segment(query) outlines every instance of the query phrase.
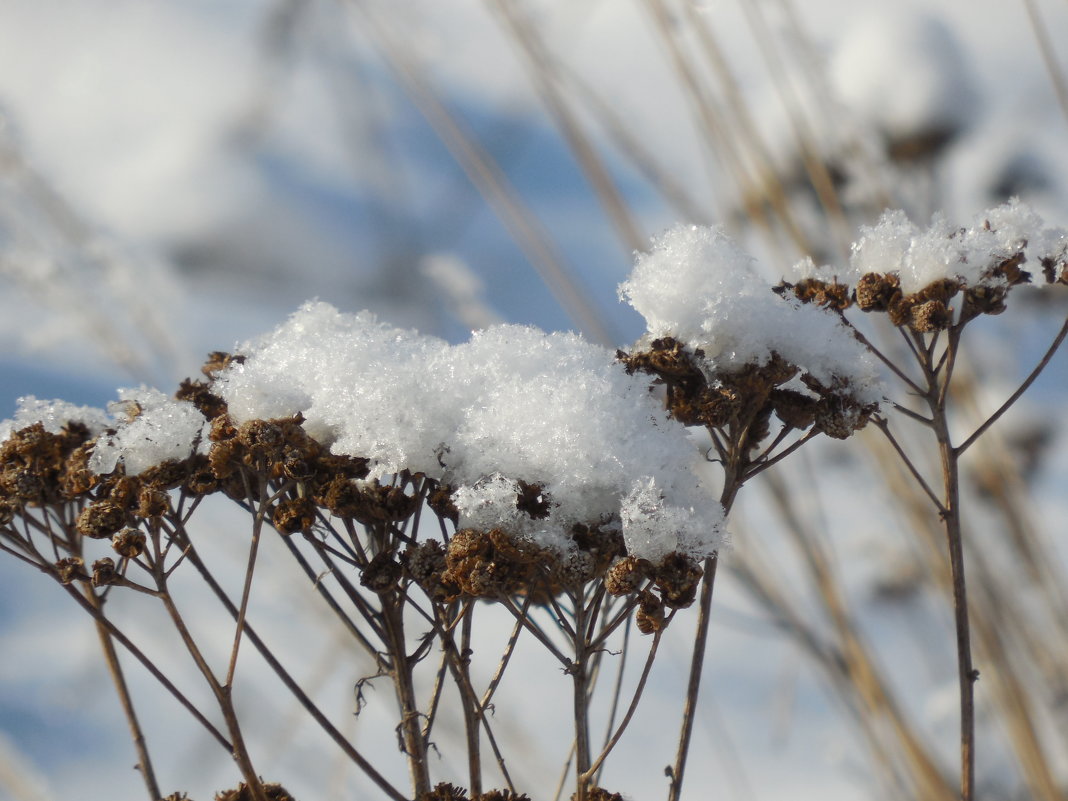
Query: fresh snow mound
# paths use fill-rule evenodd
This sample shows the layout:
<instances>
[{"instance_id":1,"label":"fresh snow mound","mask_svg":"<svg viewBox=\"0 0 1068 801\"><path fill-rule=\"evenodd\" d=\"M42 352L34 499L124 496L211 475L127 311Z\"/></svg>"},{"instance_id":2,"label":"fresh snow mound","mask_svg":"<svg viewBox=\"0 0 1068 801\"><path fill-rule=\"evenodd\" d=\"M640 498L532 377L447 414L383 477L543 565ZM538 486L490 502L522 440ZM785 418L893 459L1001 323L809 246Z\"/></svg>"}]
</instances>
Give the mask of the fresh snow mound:
<instances>
[{"instance_id":1,"label":"fresh snow mound","mask_svg":"<svg viewBox=\"0 0 1068 801\"><path fill-rule=\"evenodd\" d=\"M855 398L862 402L877 402L881 396L874 359L852 336L832 312L777 295L756 270L754 262L720 229L680 224L658 237L650 253L640 254L629 278L620 287L620 296L645 317L649 338L672 337L683 342L692 350L702 350L710 372L727 371L749 364L765 365L773 351L830 387L838 379L847 381Z\"/></svg>"},{"instance_id":2,"label":"fresh snow mound","mask_svg":"<svg viewBox=\"0 0 1068 801\"><path fill-rule=\"evenodd\" d=\"M381 478L405 469L439 478L454 489L461 527L504 528L546 547L568 550L572 525L622 518L624 536L643 558L657 559L678 548L700 559L719 545L722 510L696 476L701 456L682 425L670 419L648 388L648 379L628 375L609 351L570 333L547 334L530 327L501 325L477 333L461 346L381 324L370 314L345 315L326 303L307 303L276 331L241 349L246 361L232 364L213 389L226 400L235 421L303 414L306 430L337 453L370 459L371 478ZM549 502L549 516L536 520L516 509L517 480L539 485ZM643 505L650 513L621 515L621 506L639 482L654 487L656 498ZM632 524L642 532L631 537Z\"/></svg>"}]
</instances>

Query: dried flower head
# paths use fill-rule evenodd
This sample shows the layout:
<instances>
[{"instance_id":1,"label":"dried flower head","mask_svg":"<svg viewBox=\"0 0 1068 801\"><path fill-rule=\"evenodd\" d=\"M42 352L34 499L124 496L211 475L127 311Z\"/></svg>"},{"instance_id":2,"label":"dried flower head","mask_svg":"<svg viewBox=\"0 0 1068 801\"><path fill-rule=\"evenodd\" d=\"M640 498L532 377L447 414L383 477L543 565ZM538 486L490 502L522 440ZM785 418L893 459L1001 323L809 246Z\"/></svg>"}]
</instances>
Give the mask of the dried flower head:
<instances>
[{"instance_id":1,"label":"dried flower head","mask_svg":"<svg viewBox=\"0 0 1068 801\"><path fill-rule=\"evenodd\" d=\"M667 606L673 608L685 608L693 603L700 580L703 575L703 570L693 558L682 553L674 552L666 556L653 572L655 586L659 591L662 599Z\"/></svg>"},{"instance_id":2,"label":"dried flower head","mask_svg":"<svg viewBox=\"0 0 1068 801\"><path fill-rule=\"evenodd\" d=\"M108 585L114 583L118 575L113 558L105 557L94 561L92 568L92 582L94 586L99 587Z\"/></svg>"},{"instance_id":3,"label":"dried flower head","mask_svg":"<svg viewBox=\"0 0 1068 801\"><path fill-rule=\"evenodd\" d=\"M146 537L144 533L134 528L126 528L112 536L112 547L119 555L128 558L135 558L143 553L146 543Z\"/></svg>"},{"instance_id":4,"label":"dried flower head","mask_svg":"<svg viewBox=\"0 0 1068 801\"><path fill-rule=\"evenodd\" d=\"M140 473L139 477L144 485L164 490L175 489L182 485L187 479L189 472L189 461L169 459L145 469Z\"/></svg>"},{"instance_id":5,"label":"dried flower head","mask_svg":"<svg viewBox=\"0 0 1068 801\"><path fill-rule=\"evenodd\" d=\"M453 489L445 484L437 484L429 494L427 498L427 505L443 520L451 521L455 525L459 523L459 511L453 502Z\"/></svg>"},{"instance_id":6,"label":"dried flower head","mask_svg":"<svg viewBox=\"0 0 1068 801\"><path fill-rule=\"evenodd\" d=\"M109 537L123 528L126 522L126 516L123 509L108 500L104 500L91 503L83 509L78 518L76 524L77 531L84 536L95 539L101 539Z\"/></svg>"},{"instance_id":7,"label":"dried flower head","mask_svg":"<svg viewBox=\"0 0 1068 801\"><path fill-rule=\"evenodd\" d=\"M449 542L446 554L447 569L443 576L444 581L457 584L463 593L472 597L493 598L515 594L529 589L532 578L536 575L539 558L543 558L545 554L532 547L516 542L505 532L498 529L487 532L471 529L462 529L455 533Z\"/></svg>"},{"instance_id":8,"label":"dried flower head","mask_svg":"<svg viewBox=\"0 0 1068 801\"><path fill-rule=\"evenodd\" d=\"M402 573L402 567L391 552L382 552L375 555L361 572L360 584L377 593L382 594L397 589Z\"/></svg>"},{"instance_id":9,"label":"dried flower head","mask_svg":"<svg viewBox=\"0 0 1068 801\"><path fill-rule=\"evenodd\" d=\"M65 585L69 585L76 580L83 579L87 577L84 570L84 561L79 556L63 558L57 561L54 566L59 581Z\"/></svg>"},{"instance_id":10,"label":"dried flower head","mask_svg":"<svg viewBox=\"0 0 1068 801\"><path fill-rule=\"evenodd\" d=\"M135 512L141 518L153 518L163 516L169 509L169 498L166 492L152 487L143 487L139 493L137 506Z\"/></svg>"},{"instance_id":11,"label":"dried flower head","mask_svg":"<svg viewBox=\"0 0 1068 801\"><path fill-rule=\"evenodd\" d=\"M220 479L216 476L209 457L197 453L188 460L187 472L184 487L193 496L204 496L216 492L220 486Z\"/></svg>"},{"instance_id":12,"label":"dried flower head","mask_svg":"<svg viewBox=\"0 0 1068 801\"><path fill-rule=\"evenodd\" d=\"M866 273L856 282L855 293L857 306L864 312L883 312L888 311L891 305L903 295L900 289L900 281L897 275L891 274Z\"/></svg>"},{"instance_id":13,"label":"dried flower head","mask_svg":"<svg viewBox=\"0 0 1068 801\"><path fill-rule=\"evenodd\" d=\"M519 510L525 512L531 519L543 519L549 516L552 504L541 485L528 483L519 479L516 484L518 488L516 506Z\"/></svg>"},{"instance_id":14,"label":"dried flower head","mask_svg":"<svg viewBox=\"0 0 1068 801\"><path fill-rule=\"evenodd\" d=\"M769 402L775 414L785 425L798 430L805 430L814 423L818 399L794 390L776 388L769 394Z\"/></svg>"},{"instance_id":15,"label":"dried flower head","mask_svg":"<svg viewBox=\"0 0 1068 801\"><path fill-rule=\"evenodd\" d=\"M452 784L443 782L436 785L432 790L423 793L418 797L417 801L469 801L465 788L459 787Z\"/></svg>"},{"instance_id":16,"label":"dried flower head","mask_svg":"<svg viewBox=\"0 0 1068 801\"><path fill-rule=\"evenodd\" d=\"M131 510L137 503L141 488L141 482L138 477L117 474L105 484L109 486L107 497L112 503L124 510Z\"/></svg>"},{"instance_id":17,"label":"dried flower head","mask_svg":"<svg viewBox=\"0 0 1068 801\"><path fill-rule=\"evenodd\" d=\"M648 561L634 556L626 556L614 562L605 574L604 581L606 591L615 596L629 595L639 590L652 573L652 566Z\"/></svg>"},{"instance_id":18,"label":"dried flower head","mask_svg":"<svg viewBox=\"0 0 1068 801\"><path fill-rule=\"evenodd\" d=\"M635 617L636 626L642 634L651 634L663 630L665 623L664 605L660 598L648 591L643 591Z\"/></svg>"},{"instance_id":19,"label":"dried flower head","mask_svg":"<svg viewBox=\"0 0 1068 801\"><path fill-rule=\"evenodd\" d=\"M952 310L948 308L942 300L930 300L911 307L910 313L911 317L909 323L910 328L919 333L929 333L944 330L952 324Z\"/></svg>"},{"instance_id":20,"label":"dried flower head","mask_svg":"<svg viewBox=\"0 0 1068 801\"><path fill-rule=\"evenodd\" d=\"M614 793L599 787L589 788L587 792L587 797L588 801L624 801L623 796L618 793ZM571 801L575 801L576 796L573 795Z\"/></svg>"},{"instance_id":21,"label":"dried flower head","mask_svg":"<svg viewBox=\"0 0 1068 801\"><path fill-rule=\"evenodd\" d=\"M217 793L214 801L253 801L255 796L250 788L243 781L237 788ZM268 801L294 801L291 795L278 783L265 783L262 787Z\"/></svg>"},{"instance_id":22,"label":"dried flower head","mask_svg":"<svg viewBox=\"0 0 1068 801\"><path fill-rule=\"evenodd\" d=\"M229 353L220 351L214 351L209 354L207 360L201 368L202 373L209 377L213 377L218 373L226 369L233 363L243 364L246 358L242 355L233 355Z\"/></svg>"},{"instance_id":23,"label":"dried flower head","mask_svg":"<svg viewBox=\"0 0 1068 801\"><path fill-rule=\"evenodd\" d=\"M460 591L459 585L454 582L447 582L443 575L446 569L446 551L437 540L431 539L408 547L402 556L401 561L408 575L427 595L434 602L445 602L459 595Z\"/></svg>"},{"instance_id":24,"label":"dried flower head","mask_svg":"<svg viewBox=\"0 0 1068 801\"><path fill-rule=\"evenodd\" d=\"M174 396L176 400L191 401L207 420L213 420L226 413L227 406L224 400L211 392L209 383L188 378L183 380Z\"/></svg>"},{"instance_id":25,"label":"dried flower head","mask_svg":"<svg viewBox=\"0 0 1068 801\"><path fill-rule=\"evenodd\" d=\"M311 499L303 497L281 500L275 508L272 517L272 523L278 532L286 535L309 530L314 524L316 520L316 507Z\"/></svg>"},{"instance_id":26,"label":"dried flower head","mask_svg":"<svg viewBox=\"0 0 1068 801\"><path fill-rule=\"evenodd\" d=\"M510 790L494 789L474 796L470 801L531 801L528 795L521 793L517 793Z\"/></svg>"}]
</instances>

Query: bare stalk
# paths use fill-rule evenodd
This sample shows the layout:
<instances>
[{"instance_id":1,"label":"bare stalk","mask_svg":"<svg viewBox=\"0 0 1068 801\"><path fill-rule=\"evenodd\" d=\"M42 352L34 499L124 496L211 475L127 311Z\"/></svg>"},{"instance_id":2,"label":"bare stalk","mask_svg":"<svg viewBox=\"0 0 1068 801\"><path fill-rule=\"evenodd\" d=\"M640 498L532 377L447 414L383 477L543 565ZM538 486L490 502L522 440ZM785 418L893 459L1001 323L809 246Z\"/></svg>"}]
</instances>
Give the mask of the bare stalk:
<instances>
[{"instance_id":1,"label":"bare stalk","mask_svg":"<svg viewBox=\"0 0 1068 801\"><path fill-rule=\"evenodd\" d=\"M100 621L96 619L95 624L106 664L117 692L130 729L132 741L138 757L138 769L142 775L150 801L157 801L162 798L148 751L145 737L139 721L111 635L106 626ZM84 589L85 598L91 606L102 614L102 600L94 591L91 585L87 584Z\"/></svg>"},{"instance_id":2,"label":"bare stalk","mask_svg":"<svg viewBox=\"0 0 1068 801\"><path fill-rule=\"evenodd\" d=\"M709 629L712 597L718 558L718 553L705 559L694 648L689 672L686 697L681 728L674 766L670 768L668 801L679 801L696 712ZM729 512L742 485L743 468L734 449L724 464L724 485L720 500L726 516Z\"/></svg>"},{"instance_id":3,"label":"bare stalk","mask_svg":"<svg viewBox=\"0 0 1068 801\"><path fill-rule=\"evenodd\" d=\"M404 796L375 769L328 719L301 688L247 621L242 621L242 627L245 635L291 693L326 733L338 746L368 777L394 801L407 801ZM238 607L234 605L218 582L201 559L195 549L191 549L189 557L191 562L219 600L236 622L238 617Z\"/></svg>"},{"instance_id":4,"label":"bare stalk","mask_svg":"<svg viewBox=\"0 0 1068 801\"><path fill-rule=\"evenodd\" d=\"M639 681L623 719L602 750L600 754L587 771L584 777L587 781L595 776L603 763L621 738L632 718L641 697L659 646L663 629L656 631Z\"/></svg>"},{"instance_id":5,"label":"bare stalk","mask_svg":"<svg viewBox=\"0 0 1068 801\"><path fill-rule=\"evenodd\" d=\"M589 723L589 680L587 658L586 620L585 595L584 589L580 588L572 597L575 611L575 635L573 639L575 657L569 669L574 684L573 699L573 710L575 733L575 764L577 784L575 801L587 801L591 759Z\"/></svg>"},{"instance_id":6,"label":"bare stalk","mask_svg":"<svg viewBox=\"0 0 1068 801\"><path fill-rule=\"evenodd\" d=\"M391 675L401 715L399 727L400 735L409 768L414 794L418 797L430 791L430 782L427 760L426 742L423 737L413 675L414 663L407 654L403 617L403 606L396 597L384 596L381 618L391 659Z\"/></svg>"}]
</instances>

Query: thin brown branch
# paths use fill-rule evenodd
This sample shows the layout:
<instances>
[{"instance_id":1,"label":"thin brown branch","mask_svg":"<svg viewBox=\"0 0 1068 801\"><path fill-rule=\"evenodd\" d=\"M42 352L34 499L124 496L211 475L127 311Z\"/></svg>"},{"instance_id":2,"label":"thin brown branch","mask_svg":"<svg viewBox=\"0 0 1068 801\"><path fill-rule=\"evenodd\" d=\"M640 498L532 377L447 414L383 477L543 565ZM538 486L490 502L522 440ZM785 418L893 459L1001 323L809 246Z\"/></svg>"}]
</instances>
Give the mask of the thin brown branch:
<instances>
[{"instance_id":1,"label":"thin brown branch","mask_svg":"<svg viewBox=\"0 0 1068 801\"><path fill-rule=\"evenodd\" d=\"M111 635L106 626L97 619L95 624L106 664L116 690L131 733L131 737L138 759L138 769L142 776L150 801L159 801L162 797L148 750L144 732L141 727ZM91 586L87 584L83 590L88 603L102 613L101 602Z\"/></svg>"},{"instance_id":2,"label":"thin brown branch","mask_svg":"<svg viewBox=\"0 0 1068 801\"><path fill-rule=\"evenodd\" d=\"M247 621L242 623L245 635L290 692L323 730L348 757L381 789L394 801L409 801L376 770L373 766L326 717L301 688ZM239 611L200 558L194 548L190 553L190 561L196 568L205 582L236 622Z\"/></svg>"},{"instance_id":3,"label":"thin brown branch","mask_svg":"<svg viewBox=\"0 0 1068 801\"><path fill-rule=\"evenodd\" d=\"M586 772L585 777L587 781L596 775L602 764L614 748L622 736L630 722L641 698L659 646L663 630L663 628L655 633L640 679L624 717L619 726L607 743L601 753ZM664 623L665 628L674 616L674 609Z\"/></svg>"},{"instance_id":4,"label":"thin brown branch","mask_svg":"<svg viewBox=\"0 0 1068 801\"><path fill-rule=\"evenodd\" d=\"M1064 323L1048 349L1035 367L1012 395L992 414L963 442L955 448L955 454L958 458L995 423L1030 387L1047 366L1063 342L1068 332L1068 317Z\"/></svg>"},{"instance_id":5,"label":"thin brown branch","mask_svg":"<svg viewBox=\"0 0 1068 801\"><path fill-rule=\"evenodd\" d=\"M933 503L940 514L944 513L945 508L941 499L937 496L923 477L912 460L905 452L900 444L890 431L888 421L879 417L874 417L871 423L882 432L910 473L928 497Z\"/></svg>"}]
</instances>

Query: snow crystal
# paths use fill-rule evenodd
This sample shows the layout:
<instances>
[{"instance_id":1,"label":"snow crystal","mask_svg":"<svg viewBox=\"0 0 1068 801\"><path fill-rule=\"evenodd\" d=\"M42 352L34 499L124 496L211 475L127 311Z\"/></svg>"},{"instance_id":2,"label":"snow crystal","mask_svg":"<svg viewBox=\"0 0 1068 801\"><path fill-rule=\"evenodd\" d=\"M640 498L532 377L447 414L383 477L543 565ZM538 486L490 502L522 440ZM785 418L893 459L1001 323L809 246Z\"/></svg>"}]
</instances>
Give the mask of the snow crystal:
<instances>
[{"instance_id":1,"label":"snow crystal","mask_svg":"<svg viewBox=\"0 0 1068 801\"><path fill-rule=\"evenodd\" d=\"M89 463L90 469L99 474L111 473L121 461L128 475L137 475L149 468L170 460L182 460L192 455L200 443L207 440L205 418L191 402L174 400L158 390L143 387L136 389L123 389L119 391L120 401L111 404L111 409L120 419L115 425L114 433L108 432L98 438ZM122 412L127 414L127 419L121 419Z\"/></svg>"},{"instance_id":2,"label":"snow crystal","mask_svg":"<svg viewBox=\"0 0 1068 801\"><path fill-rule=\"evenodd\" d=\"M685 343L692 350L701 349L711 371L728 370L748 364L765 364L775 352L830 387L836 378L850 382L855 396L863 402L876 402L880 396L875 362L832 312L776 295L755 268L754 261L719 229L696 226L677 226L655 240L651 253L640 254L629 279L620 286L620 296L645 317L650 338L671 336Z\"/></svg>"},{"instance_id":3,"label":"snow crystal","mask_svg":"<svg viewBox=\"0 0 1068 801\"><path fill-rule=\"evenodd\" d=\"M0 422L0 441L7 439L13 432L40 422L49 433L59 433L68 422L80 422L86 425L92 435L98 434L112 423L106 411L93 407L76 405L60 400L42 400L32 396L25 396L18 399L16 413L12 419Z\"/></svg>"},{"instance_id":4,"label":"snow crystal","mask_svg":"<svg viewBox=\"0 0 1068 801\"><path fill-rule=\"evenodd\" d=\"M698 556L709 555L716 545L722 544L718 537L715 543L709 541L710 533L707 524L693 507L670 506L665 503L663 494L653 478L636 481L622 503L621 515L624 540L628 553L636 554L655 562L675 551Z\"/></svg>"}]
</instances>

